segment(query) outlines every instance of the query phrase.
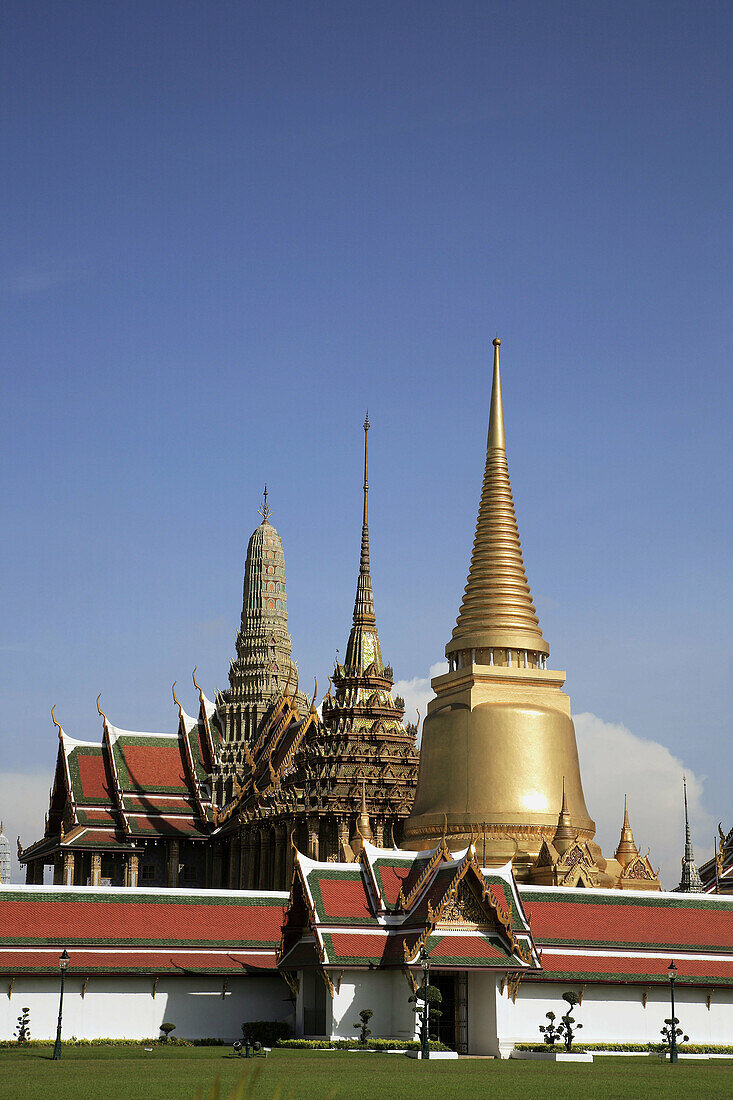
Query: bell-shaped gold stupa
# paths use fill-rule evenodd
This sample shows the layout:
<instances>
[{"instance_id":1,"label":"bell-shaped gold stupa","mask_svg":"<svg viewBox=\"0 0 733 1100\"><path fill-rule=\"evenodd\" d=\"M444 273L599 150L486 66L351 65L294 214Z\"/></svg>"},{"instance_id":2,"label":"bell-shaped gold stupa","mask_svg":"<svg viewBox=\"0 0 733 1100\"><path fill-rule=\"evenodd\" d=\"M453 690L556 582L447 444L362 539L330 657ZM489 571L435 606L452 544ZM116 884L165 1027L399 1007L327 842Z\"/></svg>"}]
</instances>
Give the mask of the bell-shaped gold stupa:
<instances>
[{"instance_id":1,"label":"bell-shaped gold stupa","mask_svg":"<svg viewBox=\"0 0 733 1100\"><path fill-rule=\"evenodd\" d=\"M606 867L599 848L592 840L596 829L585 805L569 698L562 691L566 673L546 668L549 648L542 634L525 573L507 465L499 359L500 341L496 338L485 472L469 575L455 629L446 649L449 671L431 681L436 697L429 704L423 731L418 784L413 808L405 826L404 847L413 849L433 846L446 827L448 843L456 849L473 840L489 864L513 860L516 877L526 878L545 838L551 842L556 831L565 780L565 808L569 813L575 837L587 842L600 871Z\"/></svg>"}]
</instances>

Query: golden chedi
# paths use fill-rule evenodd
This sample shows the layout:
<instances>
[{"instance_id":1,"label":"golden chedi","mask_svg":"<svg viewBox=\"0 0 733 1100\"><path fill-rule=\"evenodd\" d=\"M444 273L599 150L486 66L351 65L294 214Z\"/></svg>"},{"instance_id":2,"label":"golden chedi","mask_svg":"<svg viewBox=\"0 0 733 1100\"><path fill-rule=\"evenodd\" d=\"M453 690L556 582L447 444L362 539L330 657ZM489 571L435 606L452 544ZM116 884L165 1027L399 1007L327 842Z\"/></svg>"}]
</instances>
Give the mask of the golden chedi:
<instances>
[{"instance_id":1,"label":"golden chedi","mask_svg":"<svg viewBox=\"0 0 733 1100\"><path fill-rule=\"evenodd\" d=\"M453 636L445 648L450 671L431 680L436 696L430 703L423 730L419 775L414 805L405 827L403 847L423 849L434 845L445 829L447 844L455 850L474 840L479 855L494 865L512 859L517 878L527 880L545 839L551 843L558 827L558 810L563 804L563 785L574 838L587 845L598 871L600 885L610 885L616 876L605 876L605 861L594 839L595 827L585 804L569 698L562 690L566 673L546 668L549 646L543 637L525 573L508 472L499 362L500 340L496 339L485 471L469 575Z\"/></svg>"}]
</instances>

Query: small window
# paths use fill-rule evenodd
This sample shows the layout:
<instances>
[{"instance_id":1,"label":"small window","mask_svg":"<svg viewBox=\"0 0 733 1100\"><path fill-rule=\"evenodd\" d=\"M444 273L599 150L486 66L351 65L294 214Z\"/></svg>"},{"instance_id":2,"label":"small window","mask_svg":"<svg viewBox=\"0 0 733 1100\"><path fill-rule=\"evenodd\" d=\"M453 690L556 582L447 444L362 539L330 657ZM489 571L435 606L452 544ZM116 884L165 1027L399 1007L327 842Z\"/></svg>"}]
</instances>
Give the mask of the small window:
<instances>
[{"instance_id":1,"label":"small window","mask_svg":"<svg viewBox=\"0 0 733 1100\"><path fill-rule=\"evenodd\" d=\"M156 876L156 869L154 864L148 863L142 865L140 879L141 882L151 882L155 880Z\"/></svg>"},{"instance_id":2,"label":"small window","mask_svg":"<svg viewBox=\"0 0 733 1100\"><path fill-rule=\"evenodd\" d=\"M197 881L198 877L198 868L194 865L187 864L182 867L180 876L180 880L185 883L192 883Z\"/></svg>"}]
</instances>

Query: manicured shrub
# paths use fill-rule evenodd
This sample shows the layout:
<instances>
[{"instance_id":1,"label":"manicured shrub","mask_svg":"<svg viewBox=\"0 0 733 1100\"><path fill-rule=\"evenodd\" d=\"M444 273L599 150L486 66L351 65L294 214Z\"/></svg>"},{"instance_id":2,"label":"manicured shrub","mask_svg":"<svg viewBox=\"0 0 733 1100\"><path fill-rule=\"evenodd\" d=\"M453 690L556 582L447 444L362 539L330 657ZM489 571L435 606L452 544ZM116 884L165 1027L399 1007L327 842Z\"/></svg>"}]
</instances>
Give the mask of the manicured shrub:
<instances>
[{"instance_id":1,"label":"manicured shrub","mask_svg":"<svg viewBox=\"0 0 733 1100\"><path fill-rule=\"evenodd\" d=\"M359 1038L358 1040L361 1045L366 1044L368 1037L372 1034L371 1030L368 1026L369 1021L374 1015L373 1010L369 1009L362 1009L359 1014L360 1020L352 1025L359 1031Z\"/></svg>"},{"instance_id":2,"label":"manicured shrub","mask_svg":"<svg viewBox=\"0 0 733 1100\"><path fill-rule=\"evenodd\" d=\"M27 1044L30 1039L29 1008L23 1006L21 1014L18 1018L16 1030L16 1040L18 1044Z\"/></svg>"},{"instance_id":3,"label":"manicured shrub","mask_svg":"<svg viewBox=\"0 0 733 1100\"><path fill-rule=\"evenodd\" d=\"M241 1028L244 1040L249 1039L250 1043L258 1042L263 1046L272 1047L281 1041L292 1038L292 1028L284 1021L250 1021L242 1023Z\"/></svg>"},{"instance_id":4,"label":"manicured shrub","mask_svg":"<svg viewBox=\"0 0 733 1100\"><path fill-rule=\"evenodd\" d=\"M277 1042L278 1047L293 1049L348 1050L371 1050L378 1051L397 1050L402 1051L420 1049L420 1043L414 1040L408 1041L385 1039L377 1039L369 1040L364 1044L354 1039L331 1040L325 1039L289 1039ZM431 1051L449 1051L451 1048L437 1041L431 1041L429 1046Z\"/></svg>"},{"instance_id":5,"label":"manicured shrub","mask_svg":"<svg viewBox=\"0 0 733 1100\"><path fill-rule=\"evenodd\" d=\"M160 1030L164 1033L160 1040L162 1043L168 1042L170 1034L175 1030L176 1026L175 1024L168 1022L163 1022L160 1026Z\"/></svg>"}]
</instances>

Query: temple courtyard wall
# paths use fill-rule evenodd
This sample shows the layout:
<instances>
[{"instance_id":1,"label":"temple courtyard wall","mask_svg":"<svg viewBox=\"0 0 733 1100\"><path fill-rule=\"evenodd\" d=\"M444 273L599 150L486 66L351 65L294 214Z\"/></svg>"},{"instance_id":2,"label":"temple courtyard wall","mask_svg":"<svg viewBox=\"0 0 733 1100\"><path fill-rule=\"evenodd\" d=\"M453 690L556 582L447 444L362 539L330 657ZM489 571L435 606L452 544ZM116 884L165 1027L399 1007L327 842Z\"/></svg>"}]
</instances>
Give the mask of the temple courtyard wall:
<instances>
[{"instance_id":1,"label":"temple courtyard wall","mask_svg":"<svg viewBox=\"0 0 733 1100\"><path fill-rule=\"evenodd\" d=\"M241 1037L241 1023L254 1020L284 1020L294 1025L293 1005L290 990L278 974L228 977L225 990L222 976L166 976L160 978L153 997L153 977L103 975L89 977L84 990L84 979L69 974L65 982L63 1009L63 1039L111 1038L142 1039L159 1037L161 1024L166 1021L176 1024L175 1035L188 1039L219 1038L231 1041ZM19 976L14 980L11 995L0 997L0 1040L12 1040L21 1008L30 1009L30 1032L33 1039L55 1039L59 1006L59 976Z\"/></svg>"},{"instance_id":2,"label":"temple courtyard wall","mask_svg":"<svg viewBox=\"0 0 733 1100\"><path fill-rule=\"evenodd\" d=\"M515 1043L540 1042L539 1025L546 1023L546 1012L553 1011L558 1019L567 1012L568 1007L562 996L568 989L582 995L582 1002L572 1012L574 1019L583 1025L577 1036L577 1043L658 1043L662 1041L660 1032L665 1020L671 1016L669 986L658 985L648 988L638 985L603 983L585 985L535 982L521 982L514 1002L510 995L497 993L497 1028L499 1052L506 1057ZM733 989L707 989L703 987L679 985L675 990L675 1013L683 1030L693 1044L733 1044Z\"/></svg>"}]
</instances>

